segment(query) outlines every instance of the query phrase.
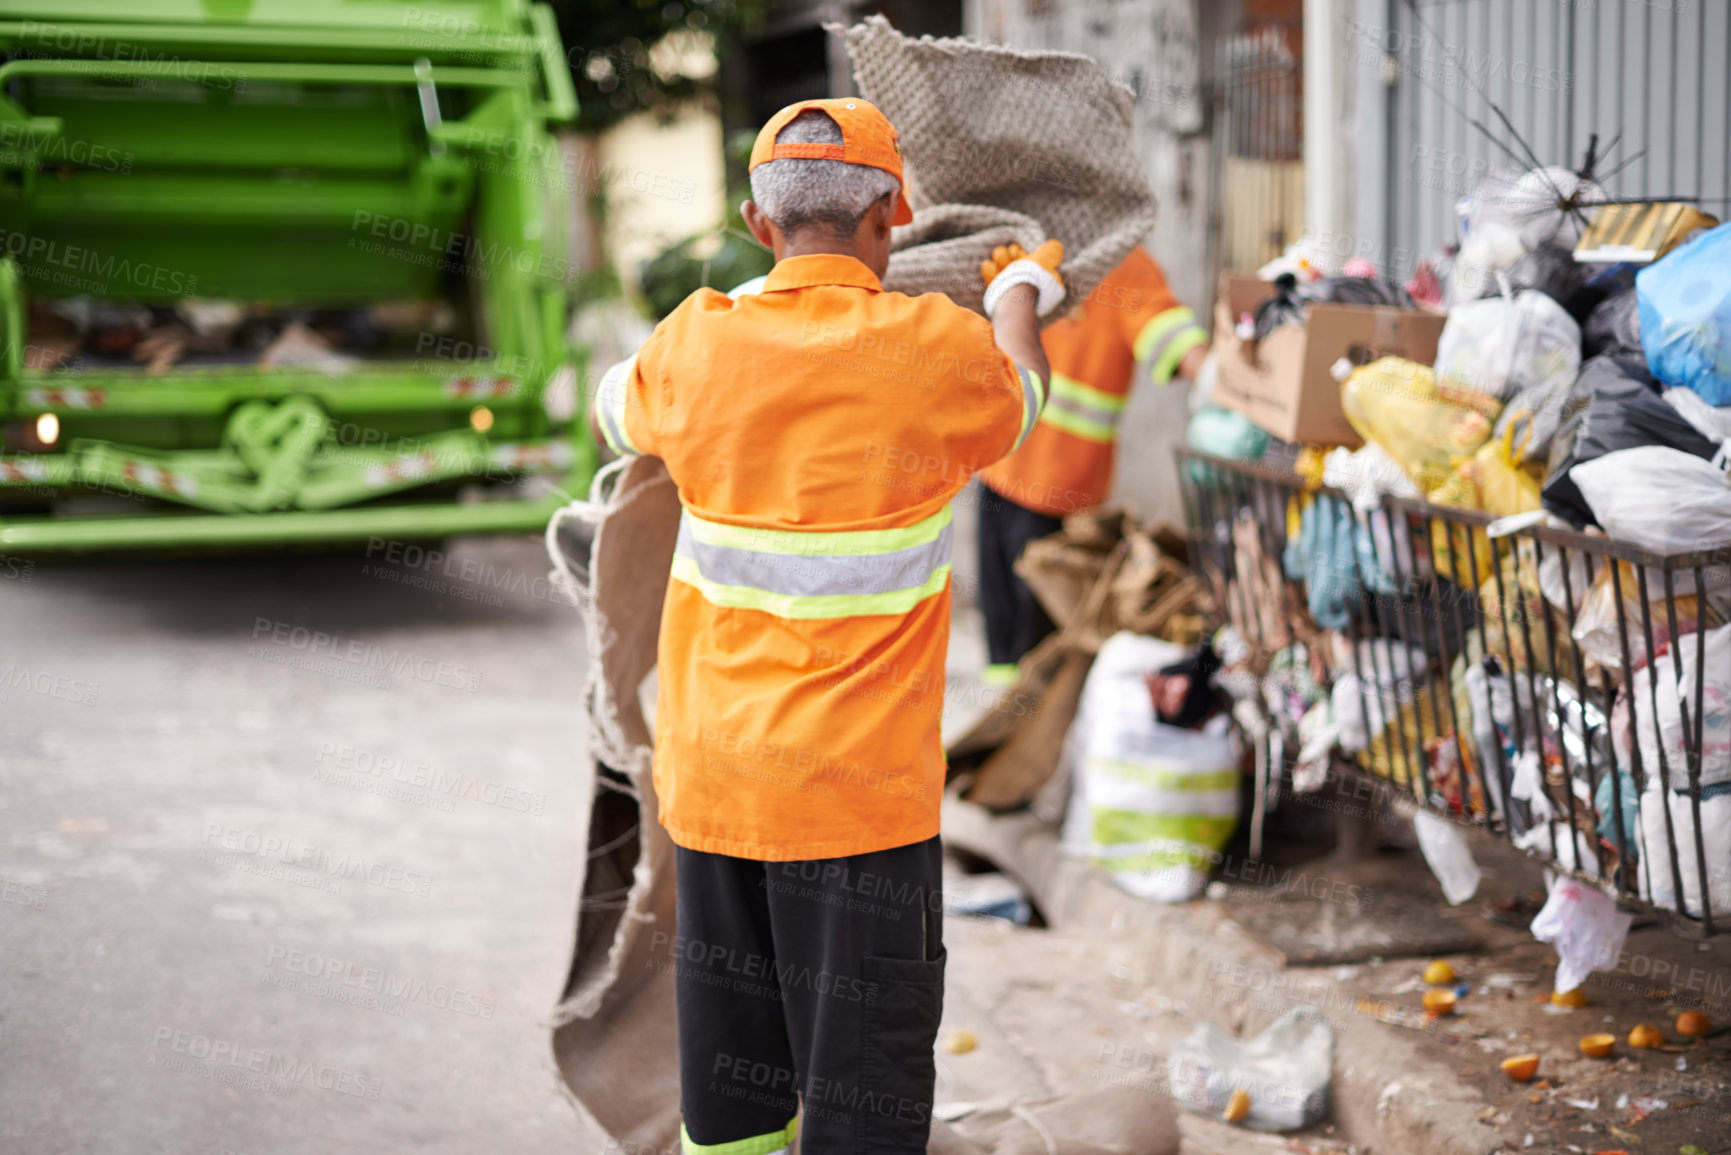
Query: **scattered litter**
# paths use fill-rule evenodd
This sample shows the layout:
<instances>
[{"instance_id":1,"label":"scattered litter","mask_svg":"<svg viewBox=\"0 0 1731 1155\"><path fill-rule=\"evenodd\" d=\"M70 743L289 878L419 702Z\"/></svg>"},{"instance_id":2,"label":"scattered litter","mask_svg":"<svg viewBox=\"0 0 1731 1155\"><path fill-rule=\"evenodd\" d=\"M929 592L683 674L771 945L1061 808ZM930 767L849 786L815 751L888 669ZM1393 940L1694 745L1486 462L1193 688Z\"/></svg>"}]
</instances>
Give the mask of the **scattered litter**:
<instances>
[{"instance_id":1,"label":"scattered litter","mask_svg":"<svg viewBox=\"0 0 1731 1155\"><path fill-rule=\"evenodd\" d=\"M1617 910L1614 902L1602 893L1572 878L1560 876L1553 881L1546 904L1532 923L1532 932L1538 941L1551 943L1558 949L1559 961L1554 987L1560 992L1573 992L1593 971L1612 968L1620 956L1633 916Z\"/></svg>"},{"instance_id":2,"label":"scattered litter","mask_svg":"<svg viewBox=\"0 0 1731 1155\"><path fill-rule=\"evenodd\" d=\"M1563 1102L1570 1106L1583 1110L1597 1110L1600 1102L1598 1095L1590 1099L1582 1098L1564 1098Z\"/></svg>"},{"instance_id":3,"label":"scattered litter","mask_svg":"<svg viewBox=\"0 0 1731 1155\"><path fill-rule=\"evenodd\" d=\"M1399 1080L1388 1083L1383 1089L1378 1098L1377 1113L1379 1117L1386 1114L1393 1102L1404 1089Z\"/></svg>"},{"instance_id":4,"label":"scattered litter","mask_svg":"<svg viewBox=\"0 0 1731 1155\"><path fill-rule=\"evenodd\" d=\"M954 1054L963 1054L973 1051L977 1046L977 1040L971 1031L964 1029L956 1029L945 1039L944 1048L947 1053Z\"/></svg>"},{"instance_id":5,"label":"scattered litter","mask_svg":"<svg viewBox=\"0 0 1731 1155\"><path fill-rule=\"evenodd\" d=\"M1422 809L1414 815L1414 825L1421 851L1442 888L1446 900L1453 906L1458 906L1472 898L1476 894L1482 877L1462 829L1456 824Z\"/></svg>"},{"instance_id":6,"label":"scattered litter","mask_svg":"<svg viewBox=\"0 0 1731 1155\"><path fill-rule=\"evenodd\" d=\"M1688 1062L1686 1058L1682 1056L1678 1056L1675 1061L1675 1069L1679 1071L1684 1071L1688 1069Z\"/></svg>"},{"instance_id":7,"label":"scattered litter","mask_svg":"<svg viewBox=\"0 0 1731 1155\"><path fill-rule=\"evenodd\" d=\"M1003 873L991 872L945 879L943 896L946 914L1001 919L1019 925L1027 925L1031 917L1031 906L1021 886Z\"/></svg>"},{"instance_id":8,"label":"scattered litter","mask_svg":"<svg viewBox=\"0 0 1731 1155\"><path fill-rule=\"evenodd\" d=\"M1503 972L1490 974L1485 980L1485 986L1492 988L1512 988L1518 985L1525 985L1538 982L1539 978L1535 975L1525 975Z\"/></svg>"},{"instance_id":9,"label":"scattered litter","mask_svg":"<svg viewBox=\"0 0 1731 1155\"><path fill-rule=\"evenodd\" d=\"M1176 1102L1190 1111L1218 1117L1225 1111L1236 1089L1273 1088L1276 1093L1256 1095L1241 1123L1250 1129L1264 1131L1292 1131L1315 1125L1326 1115L1333 1060L1333 1032L1325 1020L1311 1008L1298 1008L1286 1014L1255 1036L1239 1040L1211 1022L1201 1022L1190 1035L1172 1047L1169 1062L1169 1088Z\"/></svg>"},{"instance_id":10,"label":"scattered litter","mask_svg":"<svg viewBox=\"0 0 1731 1155\"><path fill-rule=\"evenodd\" d=\"M1643 1114L1648 1114L1668 1107L1668 1101L1654 1097L1640 1096L1631 1100L1633 1107Z\"/></svg>"}]
</instances>

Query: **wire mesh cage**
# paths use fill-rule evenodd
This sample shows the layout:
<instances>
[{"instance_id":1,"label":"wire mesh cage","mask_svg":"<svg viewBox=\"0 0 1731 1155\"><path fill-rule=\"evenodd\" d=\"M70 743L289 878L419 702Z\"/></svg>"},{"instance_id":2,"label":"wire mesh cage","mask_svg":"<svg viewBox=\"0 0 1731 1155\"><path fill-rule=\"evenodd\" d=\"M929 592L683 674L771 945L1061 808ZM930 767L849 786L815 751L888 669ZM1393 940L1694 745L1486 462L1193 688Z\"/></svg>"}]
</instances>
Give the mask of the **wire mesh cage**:
<instances>
[{"instance_id":1,"label":"wire mesh cage","mask_svg":"<svg viewBox=\"0 0 1731 1155\"><path fill-rule=\"evenodd\" d=\"M1213 615L1239 672L1238 695L1249 700L1290 790L1315 790L1329 771L1375 779L1433 813L1483 830L1617 896L1672 915L1679 930L1717 934L1731 916L1731 548L1661 556L1601 535L1388 496L1358 502L1293 473L1181 449L1178 460L1194 569L1208 584Z\"/></svg>"}]
</instances>

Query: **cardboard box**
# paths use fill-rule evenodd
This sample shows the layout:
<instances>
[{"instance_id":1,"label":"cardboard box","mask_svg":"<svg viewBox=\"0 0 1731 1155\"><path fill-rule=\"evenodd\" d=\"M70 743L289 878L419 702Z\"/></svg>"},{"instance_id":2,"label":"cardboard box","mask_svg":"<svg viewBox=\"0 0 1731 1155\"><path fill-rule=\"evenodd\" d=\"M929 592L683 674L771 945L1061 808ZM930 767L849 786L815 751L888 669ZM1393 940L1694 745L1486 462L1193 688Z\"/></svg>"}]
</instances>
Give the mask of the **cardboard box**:
<instances>
[{"instance_id":1,"label":"cardboard box","mask_svg":"<svg viewBox=\"0 0 1731 1155\"><path fill-rule=\"evenodd\" d=\"M1335 362L1356 350L1367 350L1376 356L1393 355L1432 365L1445 317L1420 310L1312 303L1304 327L1280 326L1261 342L1239 340L1235 332L1236 321L1274 293L1272 284L1250 274L1226 272L1215 308L1213 348L1219 369L1214 396L1217 403L1245 414L1257 425L1285 441L1357 447L1362 441L1347 421L1340 403L1340 386L1330 372Z\"/></svg>"}]
</instances>

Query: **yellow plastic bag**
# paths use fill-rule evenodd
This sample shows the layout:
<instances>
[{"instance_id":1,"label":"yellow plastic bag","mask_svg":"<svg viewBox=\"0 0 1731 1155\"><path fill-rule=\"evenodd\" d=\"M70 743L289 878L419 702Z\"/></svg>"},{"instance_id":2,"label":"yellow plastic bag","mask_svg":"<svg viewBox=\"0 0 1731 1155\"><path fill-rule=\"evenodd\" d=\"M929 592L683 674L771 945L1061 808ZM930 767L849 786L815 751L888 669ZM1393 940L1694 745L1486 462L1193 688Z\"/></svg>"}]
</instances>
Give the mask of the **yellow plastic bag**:
<instances>
[{"instance_id":1,"label":"yellow plastic bag","mask_svg":"<svg viewBox=\"0 0 1731 1155\"><path fill-rule=\"evenodd\" d=\"M1518 464L1524 454L1525 440L1515 445L1515 424L1506 425L1503 437L1488 441L1469 458L1459 463L1450 478L1426 496L1431 503L1488 512L1500 517L1540 509L1540 482ZM1492 575L1489 542L1483 530L1472 530L1472 549L1468 547L1468 528L1437 519L1432 522L1432 542L1438 574L1454 579L1470 580L1475 588Z\"/></svg>"},{"instance_id":2,"label":"yellow plastic bag","mask_svg":"<svg viewBox=\"0 0 1731 1155\"><path fill-rule=\"evenodd\" d=\"M1474 454L1489 438L1500 406L1488 396L1467 391L1439 390L1430 367L1400 358L1386 357L1354 370L1342 386L1342 407L1350 423L1361 436L1376 443L1400 464L1421 492L1430 492L1446 482L1460 459Z\"/></svg>"}]
</instances>

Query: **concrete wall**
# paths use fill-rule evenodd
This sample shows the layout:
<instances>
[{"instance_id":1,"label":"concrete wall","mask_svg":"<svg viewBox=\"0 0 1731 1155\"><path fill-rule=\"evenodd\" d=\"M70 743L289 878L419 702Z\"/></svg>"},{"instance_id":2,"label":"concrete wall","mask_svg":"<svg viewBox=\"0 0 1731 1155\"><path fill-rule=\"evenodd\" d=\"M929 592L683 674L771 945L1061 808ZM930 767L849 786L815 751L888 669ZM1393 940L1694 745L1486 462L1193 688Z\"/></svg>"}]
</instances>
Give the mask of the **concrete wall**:
<instances>
[{"instance_id":1,"label":"concrete wall","mask_svg":"<svg viewBox=\"0 0 1731 1155\"><path fill-rule=\"evenodd\" d=\"M968 36L1021 49L1070 51L1090 56L1135 92L1135 145L1144 162L1159 208L1156 226L1145 243L1163 269L1179 298L1206 318L1212 295L1208 238L1213 221L1206 93L1211 51L1204 49L1218 30L1236 24L1240 3L1202 4L1195 0L965 0L964 19ZM1185 385L1157 391L1143 381L1136 391L1121 427L1117 493L1145 516L1181 517L1171 448L1180 443L1188 416Z\"/></svg>"}]
</instances>

